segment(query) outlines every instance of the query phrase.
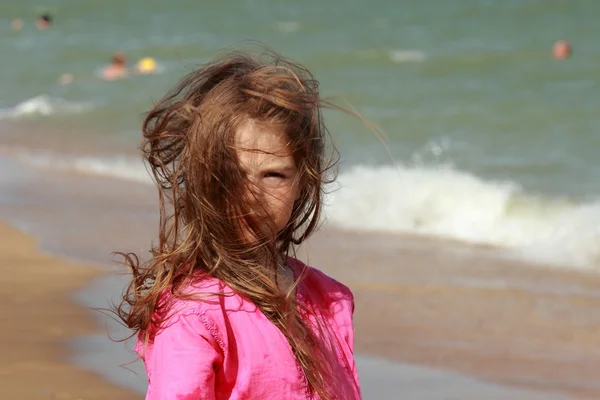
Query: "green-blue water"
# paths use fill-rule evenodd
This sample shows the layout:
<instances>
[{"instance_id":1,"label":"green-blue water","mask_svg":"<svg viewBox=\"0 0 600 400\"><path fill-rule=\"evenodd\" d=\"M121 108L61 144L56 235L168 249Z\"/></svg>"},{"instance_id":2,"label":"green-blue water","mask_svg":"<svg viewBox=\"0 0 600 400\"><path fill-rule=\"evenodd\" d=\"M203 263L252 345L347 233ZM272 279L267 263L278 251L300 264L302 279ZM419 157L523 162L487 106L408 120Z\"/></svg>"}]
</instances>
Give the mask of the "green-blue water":
<instances>
[{"instance_id":1,"label":"green-blue water","mask_svg":"<svg viewBox=\"0 0 600 400\"><path fill-rule=\"evenodd\" d=\"M444 0L281 1L267 0L214 2L139 0L117 1L54 0L44 3L25 0L17 2L4 1L0 6L0 49L2 56L0 103L0 140L7 155L20 145L19 157L49 167L69 168L69 159L78 169L131 178L130 163L112 156L132 153L140 140L138 130L143 112L185 73L221 49L248 40L260 40L309 67L321 82L323 93L351 106L386 131L390 152L400 165L395 172L380 166L391 164L383 147L360 122L329 112L326 117L343 157L341 183L349 189L337 196L332 221L355 227L396 230L456 237L464 240L512 246L552 247L571 235L584 231L568 253L595 246L584 260L596 260L600 207L596 202L600 193L600 168L596 158L600 143L600 41L600 2L593 0ZM131 65L145 55L157 59L160 73L150 76L137 76L117 82L103 82L97 74L117 49L126 52ZM555 62L551 55L552 42L565 38L573 44L573 58ZM54 16L54 26L39 32L32 23L36 15L48 11ZM71 160L60 153L78 150L90 158ZM19 16L26 24L18 33L11 29L10 21ZM64 86L57 82L62 73L73 73L74 82ZM26 153L30 147L52 148L52 154Z\"/></svg>"}]
</instances>

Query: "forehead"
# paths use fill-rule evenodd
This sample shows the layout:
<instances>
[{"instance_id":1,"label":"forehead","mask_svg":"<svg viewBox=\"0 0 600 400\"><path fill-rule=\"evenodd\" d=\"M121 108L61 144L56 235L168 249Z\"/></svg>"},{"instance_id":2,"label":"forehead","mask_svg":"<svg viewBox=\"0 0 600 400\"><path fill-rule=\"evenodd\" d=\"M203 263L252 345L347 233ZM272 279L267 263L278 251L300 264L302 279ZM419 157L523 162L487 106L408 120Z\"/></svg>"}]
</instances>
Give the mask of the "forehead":
<instances>
[{"instance_id":1,"label":"forehead","mask_svg":"<svg viewBox=\"0 0 600 400\"><path fill-rule=\"evenodd\" d=\"M235 133L235 144L236 150L241 159L248 158L251 154L254 157L276 157L280 158L291 157L292 153L288 143L286 135L282 132L275 129L263 126L252 121L248 121L241 126Z\"/></svg>"}]
</instances>

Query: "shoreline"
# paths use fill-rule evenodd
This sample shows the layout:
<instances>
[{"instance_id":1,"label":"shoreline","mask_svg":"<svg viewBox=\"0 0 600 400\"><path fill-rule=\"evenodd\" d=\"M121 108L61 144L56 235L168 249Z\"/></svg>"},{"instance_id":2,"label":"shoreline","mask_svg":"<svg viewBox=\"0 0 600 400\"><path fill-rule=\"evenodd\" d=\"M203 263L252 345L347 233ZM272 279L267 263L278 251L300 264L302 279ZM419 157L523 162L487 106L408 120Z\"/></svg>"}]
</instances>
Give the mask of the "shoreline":
<instances>
[{"instance_id":1,"label":"shoreline","mask_svg":"<svg viewBox=\"0 0 600 400\"><path fill-rule=\"evenodd\" d=\"M0 291L4 300L2 314L5 322L0 333L0 345L3 356L0 362L0 398L23 399L103 399L132 400L142 398L139 394L114 385L93 372L87 371L68 361L71 351L67 343L76 336L96 333L100 330L89 310L75 303L70 297L73 291L83 288L102 273L100 269L81 263L77 263L44 254L40 251L35 240L0 220L0 253L2 257L3 278L0 282Z\"/></svg>"},{"instance_id":2,"label":"shoreline","mask_svg":"<svg viewBox=\"0 0 600 400\"><path fill-rule=\"evenodd\" d=\"M90 308L81 304L80 293L89 293L91 287L99 281L112 276L101 268L78 261L69 261L63 257L41 253L34 239L0 220L0 232L5 240L0 243L0 253L6 261L5 274L19 280L18 285L7 279L2 284L9 284L12 291L2 290L10 296L23 293L23 286L43 282L43 289L37 290L34 298L19 302L19 306L12 309L15 314L20 313L23 320L36 322L25 326L32 336L28 336L17 330L0 335L1 343L14 343L17 335L21 346L11 346L14 362L9 359L0 365L0 378L5 381L0 386L0 397L6 396L25 400L42 398L59 399L101 399L108 398L120 400L139 399L143 397L143 387L124 380L115 379L115 375L127 375L116 371L118 361L110 356L104 359L104 373L85 361L86 357L96 359L104 356L98 348L88 349L87 355L77 343L81 338L107 340ZM378 354L388 359L372 357L381 351L356 354L365 399L393 399L399 394L434 400L449 395L465 398L474 395L493 400L510 400L517 398L532 400L564 400L567 398L541 392L490 383L458 372L427 368L418 360L413 364L407 364L403 357L390 359L388 354ZM47 295L53 300L43 302L45 307L33 307L32 303L38 304L39 298ZM358 339L356 348L365 351L365 340ZM36 332L50 332L50 338L37 338ZM106 365L113 365L113 377L106 373ZM33 379L38 383L34 388L26 383ZM27 360L29 352L35 353L35 360ZM35 313L36 319L27 318L27 312ZM360 300L360 287L354 290ZM112 350L116 349L117 344L109 343ZM45 274L46 279L39 278Z\"/></svg>"},{"instance_id":3,"label":"shoreline","mask_svg":"<svg viewBox=\"0 0 600 400\"><path fill-rule=\"evenodd\" d=\"M80 294L89 291L98 281L111 277L101 268L42 253L33 239L0 219L0 233L4 239L0 244L0 253L3 257L5 278L0 285L2 293L13 299L8 315L10 320L18 316L22 319L9 330L4 330L0 335L5 360L0 363L0 397L24 399L52 399L75 400L102 399L133 400L143 398L144 387L114 377L125 374L116 371L117 360L94 349L86 354L76 345L82 338L107 340L90 308L81 303ZM434 400L450 394L462 398L474 395L492 400L511 400L515 398L534 400L565 400L561 397L543 397L538 393L493 384L453 372L385 360L362 354L356 354L365 399L393 399L399 394ZM84 360L87 356L105 362L103 374ZM24 287L35 289L35 295L27 298L18 295L26 291ZM113 365L113 377L106 373L106 365ZM110 342L113 351L118 345ZM32 380L36 382L36 386L28 384Z\"/></svg>"}]
</instances>

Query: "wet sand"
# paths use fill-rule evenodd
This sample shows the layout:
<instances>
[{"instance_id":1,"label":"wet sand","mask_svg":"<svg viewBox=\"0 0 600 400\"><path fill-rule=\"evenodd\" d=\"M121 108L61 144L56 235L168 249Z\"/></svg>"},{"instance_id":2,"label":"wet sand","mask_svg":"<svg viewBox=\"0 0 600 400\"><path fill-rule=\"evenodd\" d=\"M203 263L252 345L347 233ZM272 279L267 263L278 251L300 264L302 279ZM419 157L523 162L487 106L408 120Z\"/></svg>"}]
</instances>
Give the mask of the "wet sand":
<instances>
[{"instance_id":1,"label":"wet sand","mask_svg":"<svg viewBox=\"0 0 600 400\"><path fill-rule=\"evenodd\" d=\"M550 393L561 393L575 398L600 399L600 275L570 270L529 265L495 256L492 249L469 247L456 243L402 236L329 231L326 236L312 241L308 247L311 262L343 280L354 290L356 301L355 323L358 352L459 372L493 382Z\"/></svg>"},{"instance_id":2,"label":"wet sand","mask_svg":"<svg viewBox=\"0 0 600 400\"><path fill-rule=\"evenodd\" d=\"M86 284L101 272L97 269L40 254L33 240L0 221L0 266L2 270L0 285L2 327L0 335L0 398L25 400L34 399L118 399L127 400L140 398L139 394L117 387L96 375L66 361L68 354L66 343L72 336L94 333L98 328L88 310L74 304L68 297L71 291Z\"/></svg>"}]
</instances>

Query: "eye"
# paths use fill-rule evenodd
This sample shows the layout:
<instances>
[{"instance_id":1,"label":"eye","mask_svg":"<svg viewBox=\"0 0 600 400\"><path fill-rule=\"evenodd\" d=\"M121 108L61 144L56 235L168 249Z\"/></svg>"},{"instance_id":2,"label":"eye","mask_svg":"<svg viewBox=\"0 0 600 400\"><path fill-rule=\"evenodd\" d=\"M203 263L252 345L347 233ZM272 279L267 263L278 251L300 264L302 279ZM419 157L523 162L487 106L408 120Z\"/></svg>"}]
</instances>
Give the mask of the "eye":
<instances>
[{"instance_id":1,"label":"eye","mask_svg":"<svg viewBox=\"0 0 600 400\"><path fill-rule=\"evenodd\" d=\"M275 171L271 171L264 174L265 178L272 178L285 179L285 175L281 173Z\"/></svg>"}]
</instances>

